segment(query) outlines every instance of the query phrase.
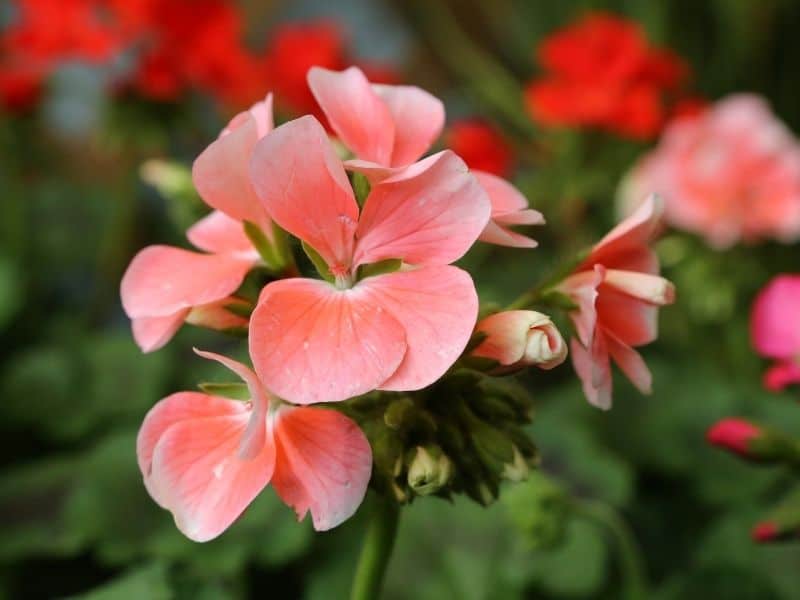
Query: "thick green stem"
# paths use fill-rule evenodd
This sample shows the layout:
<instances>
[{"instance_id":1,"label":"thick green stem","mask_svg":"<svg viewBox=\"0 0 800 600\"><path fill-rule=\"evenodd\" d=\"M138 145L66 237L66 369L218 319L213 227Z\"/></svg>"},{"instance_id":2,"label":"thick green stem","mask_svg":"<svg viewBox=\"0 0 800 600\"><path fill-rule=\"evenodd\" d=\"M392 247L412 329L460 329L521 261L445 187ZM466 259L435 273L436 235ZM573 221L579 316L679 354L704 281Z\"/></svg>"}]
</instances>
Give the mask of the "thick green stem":
<instances>
[{"instance_id":1,"label":"thick green stem","mask_svg":"<svg viewBox=\"0 0 800 600\"><path fill-rule=\"evenodd\" d=\"M399 514L399 506L390 499L380 497L374 508L366 533L354 578L350 596L351 600L376 600L379 596L384 576L392 551L397 529Z\"/></svg>"},{"instance_id":2,"label":"thick green stem","mask_svg":"<svg viewBox=\"0 0 800 600\"><path fill-rule=\"evenodd\" d=\"M644 600L649 597L646 570L642 557L641 551L629 526L612 507L602 502L581 500L573 503L575 513L588 519L598 524L611 534L616 546L625 592L623 597L627 600Z\"/></svg>"}]
</instances>

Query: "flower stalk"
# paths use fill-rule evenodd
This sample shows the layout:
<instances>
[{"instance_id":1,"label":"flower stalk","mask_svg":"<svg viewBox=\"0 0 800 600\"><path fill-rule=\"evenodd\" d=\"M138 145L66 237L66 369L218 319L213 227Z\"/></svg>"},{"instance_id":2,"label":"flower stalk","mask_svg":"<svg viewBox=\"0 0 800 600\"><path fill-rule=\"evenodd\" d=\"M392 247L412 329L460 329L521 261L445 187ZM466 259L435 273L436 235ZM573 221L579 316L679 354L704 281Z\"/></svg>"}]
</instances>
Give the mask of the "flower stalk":
<instances>
[{"instance_id":1,"label":"flower stalk","mask_svg":"<svg viewBox=\"0 0 800 600\"><path fill-rule=\"evenodd\" d=\"M367 529L352 584L350 600L374 600L379 597L384 577L392 552L396 535L399 517L399 505L391 499L380 497L374 507Z\"/></svg>"}]
</instances>

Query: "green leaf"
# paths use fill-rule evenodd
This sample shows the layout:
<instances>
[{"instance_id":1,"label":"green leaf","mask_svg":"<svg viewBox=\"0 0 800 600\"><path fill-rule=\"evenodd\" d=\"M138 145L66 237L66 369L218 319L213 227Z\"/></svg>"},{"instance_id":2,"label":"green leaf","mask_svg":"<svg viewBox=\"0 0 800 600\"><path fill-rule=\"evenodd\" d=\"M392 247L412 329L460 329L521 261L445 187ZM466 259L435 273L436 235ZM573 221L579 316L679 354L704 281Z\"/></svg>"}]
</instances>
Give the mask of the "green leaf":
<instances>
[{"instance_id":1,"label":"green leaf","mask_svg":"<svg viewBox=\"0 0 800 600\"><path fill-rule=\"evenodd\" d=\"M305 253L313 264L321 277L330 283L334 283L335 279L326 262L316 250L304 241L302 241L302 247Z\"/></svg>"},{"instance_id":2,"label":"green leaf","mask_svg":"<svg viewBox=\"0 0 800 600\"><path fill-rule=\"evenodd\" d=\"M245 401L252 399L249 390L246 384L239 382L224 383L210 382L202 382L197 385L204 392L213 395L220 396L232 399Z\"/></svg>"},{"instance_id":3,"label":"green leaf","mask_svg":"<svg viewBox=\"0 0 800 600\"><path fill-rule=\"evenodd\" d=\"M358 270L357 279L360 280L365 278L397 271L402 267L402 259L386 259L378 262L359 266Z\"/></svg>"},{"instance_id":4,"label":"green leaf","mask_svg":"<svg viewBox=\"0 0 800 600\"><path fill-rule=\"evenodd\" d=\"M158 563L143 567L131 569L125 572L120 576L101 586L89 592L71 597L76 599L85 600L138 600L146 598L150 600L171 600L175 596L169 584L166 565Z\"/></svg>"}]
</instances>

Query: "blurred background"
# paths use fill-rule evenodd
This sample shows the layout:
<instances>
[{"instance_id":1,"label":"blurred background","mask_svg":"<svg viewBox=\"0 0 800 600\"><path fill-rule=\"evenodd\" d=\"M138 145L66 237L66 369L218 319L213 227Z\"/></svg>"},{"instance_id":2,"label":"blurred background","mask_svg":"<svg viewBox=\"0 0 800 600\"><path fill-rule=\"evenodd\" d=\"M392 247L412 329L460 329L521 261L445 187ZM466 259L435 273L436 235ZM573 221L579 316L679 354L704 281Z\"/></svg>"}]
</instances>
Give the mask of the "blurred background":
<instances>
[{"instance_id":1,"label":"blurred background","mask_svg":"<svg viewBox=\"0 0 800 600\"><path fill-rule=\"evenodd\" d=\"M449 116L444 139L472 165L513 179L549 223L531 232L541 245L532 252L479 245L463 261L474 275L483 299L509 302L618 221L616 194L626 172L654 143L670 116L742 91L760 93L790 130L800 131L800 4L792 0L534 1L302 0L279 2L244 0L3 0L0 4L0 422L0 598L345 598L364 526L363 512L330 533L315 534L267 490L228 532L206 545L189 542L146 494L136 463L134 437L145 413L160 397L221 375L214 366L193 356L190 348L241 348L219 334L186 326L166 349L143 356L135 345L118 297L119 280L133 254L150 242L187 246L182 233L203 211L187 180L187 167L234 114L273 89L280 119L317 110L304 85L305 70L315 64L337 69L356 63L375 81L418 84L444 99ZM758 545L748 532L797 483L797 472L781 466L752 466L706 444L705 432L716 420L731 415L751 417L791 433L800 432L796 392L768 393L760 381L766 364L751 348L747 320L754 294L776 273L800 270L797 247L770 241L714 249L694 234L669 230L657 246L667 276L677 284L678 303L662 311L659 341L642 352L654 373L654 394L645 398L617 374L613 410L604 413L587 405L571 366L524 376L538 406L531 432L542 454L542 474L485 508L462 498L452 504L426 497L403 510L397 547L387 575L386 598L619 598L632 569L618 553L619 535L634 539L654 598L794 599L800 597L800 543ZM670 104L631 108L649 116L641 127L586 127L551 123L537 112L531 86L546 75L536 48L553 33L600 9L637 22L652 47L670 51L663 76ZM583 518L563 508L567 494L599 502L612 518Z\"/></svg>"}]
</instances>

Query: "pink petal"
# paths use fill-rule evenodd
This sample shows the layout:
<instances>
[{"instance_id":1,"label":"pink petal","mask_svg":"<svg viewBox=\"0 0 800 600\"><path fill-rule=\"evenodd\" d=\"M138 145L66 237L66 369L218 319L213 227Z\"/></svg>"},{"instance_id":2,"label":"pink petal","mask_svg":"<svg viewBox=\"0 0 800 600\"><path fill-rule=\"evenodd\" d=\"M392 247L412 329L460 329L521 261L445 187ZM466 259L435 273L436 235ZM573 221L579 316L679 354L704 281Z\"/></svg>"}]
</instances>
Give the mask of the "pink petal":
<instances>
[{"instance_id":1,"label":"pink petal","mask_svg":"<svg viewBox=\"0 0 800 600\"><path fill-rule=\"evenodd\" d=\"M257 306L251 317L249 344L251 357L258 375L267 388L280 397L297 404L339 401L368 392L380 386L397 370L406 351L406 335L403 327L389 312L373 302L360 286L347 290L338 290L323 281L307 279L286 279L268 284L262 292Z\"/></svg>"},{"instance_id":2,"label":"pink petal","mask_svg":"<svg viewBox=\"0 0 800 600\"><path fill-rule=\"evenodd\" d=\"M357 172L363 174L372 185L403 172L406 167L391 167L383 166L373 162L359 159L353 159L343 162L344 166L349 171Z\"/></svg>"},{"instance_id":3,"label":"pink petal","mask_svg":"<svg viewBox=\"0 0 800 600\"><path fill-rule=\"evenodd\" d=\"M194 184L200 195L208 205L225 213L232 218L239 221L250 221L268 232L269 220L265 211L255 194L249 178L249 162L256 144L260 137L267 133L260 131L264 124L250 113L243 113L232 121L228 133L223 135L209 145L194 162L192 172Z\"/></svg>"},{"instance_id":4,"label":"pink petal","mask_svg":"<svg viewBox=\"0 0 800 600\"><path fill-rule=\"evenodd\" d=\"M497 176L487 172L472 169L472 172L486 192L491 202L492 210L492 218L500 214L516 212L528 208L528 203L526 198L520 191L507 181Z\"/></svg>"},{"instance_id":5,"label":"pink petal","mask_svg":"<svg viewBox=\"0 0 800 600\"><path fill-rule=\"evenodd\" d=\"M584 261L584 266L588 266L598 263L610 268L616 268L634 271L657 272L657 261L648 246L658 231L663 213L663 202L659 197L651 195L639 206L635 212L620 223L599 242L595 245L589 257Z\"/></svg>"},{"instance_id":6,"label":"pink petal","mask_svg":"<svg viewBox=\"0 0 800 600\"><path fill-rule=\"evenodd\" d=\"M156 445L168 429L177 423L199 419L223 417L241 417L243 421L247 419L247 409L245 404L197 392L178 392L161 400L147 413L137 436L137 459L145 484L154 500L162 507L166 507L164 496L151 482L151 470L153 455Z\"/></svg>"},{"instance_id":7,"label":"pink petal","mask_svg":"<svg viewBox=\"0 0 800 600\"><path fill-rule=\"evenodd\" d=\"M611 334L606 333L606 341L609 354L629 380L636 386L638 390L644 394L652 394L652 376L646 364L639 353L629 346Z\"/></svg>"},{"instance_id":8,"label":"pink petal","mask_svg":"<svg viewBox=\"0 0 800 600\"><path fill-rule=\"evenodd\" d=\"M757 352L764 356L776 358L788 358L800 355L800 275L779 275L771 280L759 293L753 305L750 324L752 342Z\"/></svg>"},{"instance_id":9,"label":"pink petal","mask_svg":"<svg viewBox=\"0 0 800 600\"><path fill-rule=\"evenodd\" d=\"M597 313L596 304L598 296L598 287L604 278L605 270L602 266L596 265L593 270L580 272L569 276L558 286L557 290L567 295L577 305L577 309L570 312L570 315L581 343L587 347L591 346L597 323Z\"/></svg>"},{"instance_id":10,"label":"pink petal","mask_svg":"<svg viewBox=\"0 0 800 600\"><path fill-rule=\"evenodd\" d=\"M358 264L370 263L390 258L400 258L410 264L447 264L461 257L469 249L488 222L490 210L489 200L473 176L469 174L463 161L450 151L445 151L420 161L401 173L374 186L368 198L356 233L357 241L354 261Z\"/></svg>"},{"instance_id":11,"label":"pink petal","mask_svg":"<svg viewBox=\"0 0 800 600\"><path fill-rule=\"evenodd\" d=\"M178 422L167 429L156 445L153 453L151 473L153 484L174 516L177 526L186 536L195 541L207 541L216 537L231 525L271 479L275 464L275 449L272 438L268 436L265 444L254 458L245 460L239 457L239 447L247 422L247 414L196 419Z\"/></svg>"},{"instance_id":12,"label":"pink petal","mask_svg":"<svg viewBox=\"0 0 800 600\"><path fill-rule=\"evenodd\" d=\"M242 258L257 261L259 257L257 252L245 233L242 222L231 218L221 211L214 211L190 227L187 232L187 237L194 246L200 249L213 254L234 254Z\"/></svg>"},{"instance_id":13,"label":"pink petal","mask_svg":"<svg viewBox=\"0 0 800 600\"><path fill-rule=\"evenodd\" d=\"M442 131L445 119L444 104L437 98L416 86L382 85L375 84L371 87L385 103L389 110L394 124L395 137L391 158L391 166L403 166L415 162L427 151Z\"/></svg>"},{"instance_id":14,"label":"pink petal","mask_svg":"<svg viewBox=\"0 0 800 600\"><path fill-rule=\"evenodd\" d=\"M800 365L794 360L789 360L776 363L767 370L764 376L764 386L769 390L774 391L778 391L782 390L791 384L800 384Z\"/></svg>"},{"instance_id":15,"label":"pink petal","mask_svg":"<svg viewBox=\"0 0 800 600\"><path fill-rule=\"evenodd\" d=\"M227 297L238 288L251 266L251 262L229 255L214 255L197 253L173 247L160 245L146 247L134 257L121 281L121 297L124 310L130 318L152 317L173 315L183 309L210 303Z\"/></svg>"},{"instance_id":16,"label":"pink petal","mask_svg":"<svg viewBox=\"0 0 800 600\"><path fill-rule=\"evenodd\" d=\"M633 346L638 346L652 342L657 338L658 324L658 307L620 292L604 283L599 289L599 293L596 303L597 318L599 325L610 332L626 345Z\"/></svg>"},{"instance_id":17,"label":"pink petal","mask_svg":"<svg viewBox=\"0 0 800 600\"><path fill-rule=\"evenodd\" d=\"M186 317L189 313L190 309L183 309L173 314L162 317L145 317L137 318L132 320L132 330L134 339L136 343L145 354L159 349L165 345L175 334L182 325Z\"/></svg>"},{"instance_id":18,"label":"pink petal","mask_svg":"<svg viewBox=\"0 0 800 600\"><path fill-rule=\"evenodd\" d=\"M312 246L331 267L349 267L352 253L353 235L358 219L358 208L345 172L330 143L323 127L312 116L305 116L280 126L259 142L255 149L251 163L251 176L258 195L272 218L283 228Z\"/></svg>"},{"instance_id":19,"label":"pink petal","mask_svg":"<svg viewBox=\"0 0 800 600\"><path fill-rule=\"evenodd\" d=\"M314 526L317 531L324 531L335 527L353 515L364 498L371 474L372 459L370 446L365 436L353 421L335 410L302 407L281 409L276 416L274 427L278 459L272 483L279 496L295 510L300 521L310 509Z\"/></svg>"},{"instance_id":20,"label":"pink petal","mask_svg":"<svg viewBox=\"0 0 800 600\"><path fill-rule=\"evenodd\" d=\"M661 306L673 303L675 299L675 289L673 284L664 278L644 273L613 269L606 269L604 283L618 291L645 302L655 305Z\"/></svg>"},{"instance_id":21,"label":"pink petal","mask_svg":"<svg viewBox=\"0 0 800 600\"><path fill-rule=\"evenodd\" d=\"M403 361L391 377L380 385L380 389L399 391L416 390L427 386L439 379L461 354L470 338L477 318L478 300L473 282L469 274L453 266L431 266L409 271L403 271L367 278L356 286L367 291L370 303L383 309L397 319L404 327L408 348Z\"/></svg>"},{"instance_id":22,"label":"pink petal","mask_svg":"<svg viewBox=\"0 0 800 600\"><path fill-rule=\"evenodd\" d=\"M593 358L592 354L574 337L570 342L570 355L576 372L581 380L584 393L589 403L604 410L611 409L611 400L612 384L610 366L608 356L600 354Z\"/></svg>"},{"instance_id":23,"label":"pink petal","mask_svg":"<svg viewBox=\"0 0 800 600\"><path fill-rule=\"evenodd\" d=\"M538 246L538 242L528 237L501 226L491 219L479 236L479 240L484 242L508 247L527 248L534 248Z\"/></svg>"},{"instance_id":24,"label":"pink petal","mask_svg":"<svg viewBox=\"0 0 800 600\"><path fill-rule=\"evenodd\" d=\"M248 324L248 319L232 312L229 308L236 307L249 308L252 306L250 302L231 296L216 302L191 308L185 320L186 323L205 328L221 331L237 328L245 328Z\"/></svg>"},{"instance_id":25,"label":"pink petal","mask_svg":"<svg viewBox=\"0 0 800 600\"><path fill-rule=\"evenodd\" d=\"M389 107L375 92L361 70L354 66L340 72L333 71L317 67L311 67L307 76L309 87L337 135L346 146L359 158L382 165L390 166L393 146L395 142L395 127Z\"/></svg>"}]
</instances>

